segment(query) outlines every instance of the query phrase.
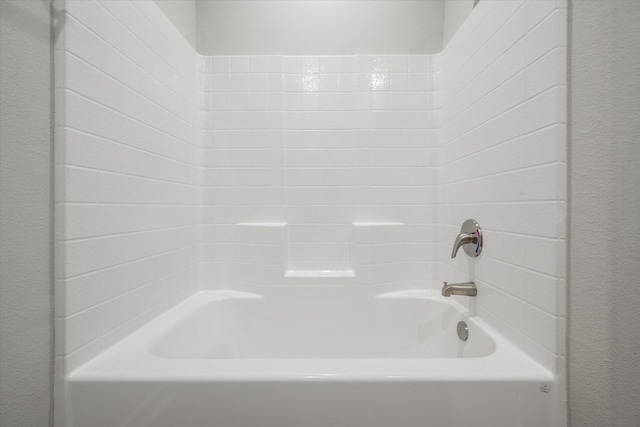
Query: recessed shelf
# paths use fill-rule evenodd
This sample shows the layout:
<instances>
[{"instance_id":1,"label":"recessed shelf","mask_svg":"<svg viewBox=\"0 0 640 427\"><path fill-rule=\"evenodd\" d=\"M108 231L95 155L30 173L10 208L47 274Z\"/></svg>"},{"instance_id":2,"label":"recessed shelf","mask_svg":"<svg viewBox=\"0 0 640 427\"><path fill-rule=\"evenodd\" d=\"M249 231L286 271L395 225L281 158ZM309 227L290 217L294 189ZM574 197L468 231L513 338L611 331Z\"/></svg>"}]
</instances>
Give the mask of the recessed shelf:
<instances>
[{"instance_id":1,"label":"recessed shelf","mask_svg":"<svg viewBox=\"0 0 640 427\"><path fill-rule=\"evenodd\" d=\"M398 222L355 222L354 221L353 226L358 227L372 227L391 226L400 226L404 225L404 223Z\"/></svg>"},{"instance_id":2,"label":"recessed shelf","mask_svg":"<svg viewBox=\"0 0 640 427\"><path fill-rule=\"evenodd\" d=\"M287 270L284 277L297 278L325 278L348 277L355 277L355 273L354 270Z\"/></svg>"},{"instance_id":3,"label":"recessed shelf","mask_svg":"<svg viewBox=\"0 0 640 427\"><path fill-rule=\"evenodd\" d=\"M242 223L238 223L234 224L237 226L258 227L284 227L288 225L288 223L284 222L244 222Z\"/></svg>"}]
</instances>

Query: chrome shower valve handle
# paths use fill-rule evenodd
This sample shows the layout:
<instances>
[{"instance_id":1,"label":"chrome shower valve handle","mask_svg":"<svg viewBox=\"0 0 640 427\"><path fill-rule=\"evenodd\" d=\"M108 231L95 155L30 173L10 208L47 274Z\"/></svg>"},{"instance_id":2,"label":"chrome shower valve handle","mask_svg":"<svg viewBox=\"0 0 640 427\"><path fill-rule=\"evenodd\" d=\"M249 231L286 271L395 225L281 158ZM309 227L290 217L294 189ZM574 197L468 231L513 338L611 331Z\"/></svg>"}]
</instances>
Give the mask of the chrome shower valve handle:
<instances>
[{"instance_id":1,"label":"chrome shower valve handle","mask_svg":"<svg viewBox=\"0 0 640 427\"><path fill-rule=\"evenodd\" d=\"M472 219L468 219L463 224L461 228L460 233L455 239L453 248L451 258L455 258L460 247L464 248L465 253L471 257L478 257L482 251L483 245L483 240L482 231L478 223Z\"/></svg>"}]
</instances>

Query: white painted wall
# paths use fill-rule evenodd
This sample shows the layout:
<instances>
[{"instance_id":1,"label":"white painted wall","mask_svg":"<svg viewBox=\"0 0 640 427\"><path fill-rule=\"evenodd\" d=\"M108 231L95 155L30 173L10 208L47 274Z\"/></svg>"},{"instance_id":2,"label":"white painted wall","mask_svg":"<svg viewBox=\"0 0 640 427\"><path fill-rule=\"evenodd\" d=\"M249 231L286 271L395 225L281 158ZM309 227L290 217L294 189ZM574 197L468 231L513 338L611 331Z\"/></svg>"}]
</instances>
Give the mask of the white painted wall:
<instances>
[{"instance_id":1,"label":"white painted wall","mask_svg":"<svg viewBox=\"0 0 640 427\"><path fill-rule=\"evenodd\" d=\"M315 0L301 1L250 0L246 1L199 1L197 5L198 51L205 55L326 55L349 54L418 54L435 53L441 51L444 8L443 1L424 0L420 1L401 0L365 1L347 0L319 1Z\"/></svg>"},{"instance_id":2,"label":"white painted wall","mask_svg":"<svg viewBox=\"0 0 640 427\"><path fill-rule=\"evenodd\" d=\"M640 216L640 67L638 48L640 44L640 2L633 0L572 2L571 99L570 192L571 196L570 235L569 340L569 404L570 424L574 427L636 427L640 419L640 327L640 259L638 223Z\"/></svg>"},{"instance_id":3,"label":"white painted wall","mask_svg":"<svg viewBox=\"0 0 640 427\"><path fill-rule=\"evenodd\" d=\"M443 49L455 34L464 21L465 21L474 8L474 0L444 0L444 14L443 37Z\"/></svg>"},{"instance_id":4,"label":"white painted wall","mask_svg":"<svg viewBox=\"0 0 640 427\"><path fill-rule=\"evenodd\" d=\"M197 38L196 24L197 0L153 0L156 4L174 25L177 29L191 45L194 49L196 48Z\"/></svg>"},{"instance_id":5,"label":"white painted wall","mask_svg":"<svg viewBox=\"0 0 640 427\"><path fill-rule=\"evenodd\" d=\"M0 4L0 271L0 425L15 427L49 426L51 417L51 362L52 356L51 297L52 293L51 266L51 149L51 90L50 77L51 65L50 14L48 1L2 0Z\"/></svg>"}]
</instances>

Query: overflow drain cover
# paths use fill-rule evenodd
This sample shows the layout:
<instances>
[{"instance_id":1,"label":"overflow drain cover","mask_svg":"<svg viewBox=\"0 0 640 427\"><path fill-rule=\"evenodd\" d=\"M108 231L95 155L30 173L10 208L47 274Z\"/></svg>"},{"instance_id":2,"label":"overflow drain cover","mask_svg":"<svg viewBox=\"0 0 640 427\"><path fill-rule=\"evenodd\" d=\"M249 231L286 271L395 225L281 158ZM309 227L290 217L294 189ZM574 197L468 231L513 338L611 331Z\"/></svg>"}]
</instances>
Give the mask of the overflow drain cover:
<instances>
[{"instance_id":1,"label":"overflow drain cover","mask_svg":"<svg viewBox=\"0 0 640 427\"><path fill-rule=\"evenodd\" d=\"M457 325L457 334L460 340L465 341L468 339L469 334L467 325L464 321L460 321Z\"/></svg>"}]
</instances>

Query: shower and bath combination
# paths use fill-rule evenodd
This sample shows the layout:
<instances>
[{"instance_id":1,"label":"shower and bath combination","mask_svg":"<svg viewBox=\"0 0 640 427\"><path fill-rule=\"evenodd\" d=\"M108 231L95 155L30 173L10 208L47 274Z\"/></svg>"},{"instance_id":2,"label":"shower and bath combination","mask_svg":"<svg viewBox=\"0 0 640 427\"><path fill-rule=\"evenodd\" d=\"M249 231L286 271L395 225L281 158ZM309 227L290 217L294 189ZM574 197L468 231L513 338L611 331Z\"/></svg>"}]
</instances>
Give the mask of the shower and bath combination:
<instances>
[{"instance_id":1,"label":"shower and bath combination","mask_svg":"<svg viewBox=\"0 0 640 427\"><path fill-rule=\"evenodd\" d=\"M56 8L64 15L55 48L56 121L56 267L57 423L72 427L152 426L156 427L247 426L407 426L446 425L564 427L563 327L564 241L564 184L565 106L566 0L480 1L440 51L339 52L332 54L263 51L257 41L252 52L197 53L152 0L56 0ZM315 8L318 16L342 5L433 7L438 2L309 2L256 2L255 7ZM203 15L211 10L251 22L257 14L236 10L243 2L199 2ZM451 411L453 400L465 402L465 411Z\"/></svg>"}]
</instances>

